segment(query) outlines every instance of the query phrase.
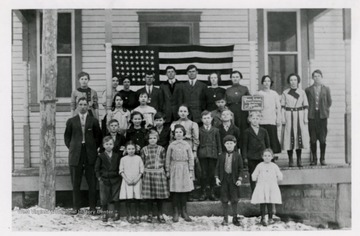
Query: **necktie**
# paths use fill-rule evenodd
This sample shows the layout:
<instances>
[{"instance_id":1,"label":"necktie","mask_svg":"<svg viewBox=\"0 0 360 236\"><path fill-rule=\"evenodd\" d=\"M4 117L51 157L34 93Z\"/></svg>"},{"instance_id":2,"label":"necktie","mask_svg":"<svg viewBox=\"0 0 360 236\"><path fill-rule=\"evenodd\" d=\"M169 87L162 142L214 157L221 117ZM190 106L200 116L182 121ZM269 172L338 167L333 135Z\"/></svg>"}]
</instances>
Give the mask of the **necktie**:
<instances>
[{"instance_id":1,"label":"necktie","mask_svg":"<svg viewBox=\"0 0 360 236\"><path fill-rule=\"evenodd\" d=\"M80 118L81 116L81 123L82 135L83 139L82 137L82 143L85 143L85 115L83 114L81 114Z\"/></svg>"},{"instance_id":2,"label":"necktie","mask_svg":"<svg viewBox=\"0 0 360 236\"><path fill-rule=\"evenodd\" d=\"M193 83L195 82L191 81L190 82L191 87L195 84Z\"/></svg>"}]
</instances>

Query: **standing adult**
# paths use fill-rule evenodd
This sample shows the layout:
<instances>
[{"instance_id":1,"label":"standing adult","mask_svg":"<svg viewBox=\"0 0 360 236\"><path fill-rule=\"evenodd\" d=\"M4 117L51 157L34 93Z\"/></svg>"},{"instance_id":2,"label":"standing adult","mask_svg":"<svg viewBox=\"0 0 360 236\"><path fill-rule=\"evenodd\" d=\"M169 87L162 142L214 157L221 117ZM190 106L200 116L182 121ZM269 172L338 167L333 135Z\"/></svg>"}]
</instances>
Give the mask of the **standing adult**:
<instances>
[{"instance_id":1,"label":"standing adult","mask_svg":"<svg viewBox=\"0 0 360 236\"><path fill-rule=\"evenodd\" d=\"M73 190L73 210L70 214L76 214L79 212L81 199L80 189L83 173L85 170L85 176L89 189L89 199L90 211L92 214L96 214L96 179L94 167L97 155L97 149L101 146L102 134L100 129L98 120L88 114L88 109L89 105L86 98L84 96L78 100L78 106L79 114L67 120L64 136L65 145L69 148L69 159L70 173Z\"/></svg>"},{"instance_id":2,"label":"standing adult","mask_svg":"<svg viewBox=\"0 0 360 236\"><path fill-rule=\"evenodd\" d=\"M148 94L148 98L147 105L152 106L157 111L162 111L162 101L160 89L155 87L154 86L153 84L155 80L153 72L146 72L145 77L145 83L146 83L144 87L139 89L137 92L138 98L141 93L146 93Z\"/></svg>"},{"instance_id":3,"label":"standing adult","mask_svg":"<svg viewBox=\"0 0 360 236\"><path fill-rule=\"evenodd\" d=\"M138 97L136 92L130 89L131 82L129 77L125 76L122 81L123 89L118 92L119 95L120 93L120 96L124 97L125 101L124 99L123 107L131 111L136 108L139 104Z\"/></svg>"},{"instance_id":4,"label":"standing adult","mask_svg":"<svg viewBox=\"0 0 360 236\"><path fill-rule=\"evenodd\" d=\"M310 165L317 165L317 139L320 143L320 165L326 165L325 160L326 139L327 133L327 120L329 117L329 109L332 103L332 101L329 88L323 84L322 80L323 78L322 72L319 70L315 70L312 74L312 79L314 80L314 84L305 90L308 99L309 105L309 110L308 114L310 141L310 146L313 158Z\"/></svg>"},{"instance_id":5,"label":"standing adult","mask_svg":"<svg viewBox=\"0 0 360 236\"><path fill-rule=\"evenodd\" d=\"M226 90L223 88L218 86L221 81L221 76L219 73L213 72L208 76L208 80L211 86L207 88L205 95L206 104L206 108L205 109L210 112L215 110L219 107L216 106L216 101L220 99L220 98L224 96Z\"/></svg>"},{"instance_id":6,"label":"standing adult","mask_svg":"<svg viewBox=\"0 0 360 236\"><path fill-rule=\"evenodd\" d=\"M233 71L231 74L232 86L226 89L225 96L228 107L233 113L234 115L234 124L239 128L241 137L244 133L245 129L249 126L248 123L248 111L243 111L241 106L242 102L242 97L246 95L250 95L248 88L246 86L240 85L240 81L243 77L240 71ZM240 138L240 147L242 147L242 138Z\"/></svg>"},{"instance_id":7,"label":"standing adult","mask_svg":"<svg viewBox=\"0 0 360 236\"><path fill-rule=\"evenodd\" d=\"M282 122L284 126L284 129L282 141L282 146L283 150L287 150L289 161L289 167L294 167L293 156L293 150L296 149L297 161L297 166L302 168L302 164L301 157L302 149L308 148L309 138L307 126L308 120L308 102L307 97L304 90L298 88L300 81L300 76L296 74L290 74L287 79L288 84L289 83L290 87L283 92L281 100L282 112Z\"/></svg>"},{"instance_id":8,"label":"standing adult","mask_svg":"<svg viewBox=\"0 0 360 236\"><path fill-rule=\"evenodd\" d=\"M183 92L184 103L187 104L190 112L190 114L189 118L193 121L199 124L201 123L201 113L204 109L205 111L206 104L206 100L205 93L206 95L207 86L202 82L197 80L197 73L198 75L197 67L194 65L189 65L186 70L188 75L189 81L184 83L184 87Z\"/></svg>"},{"instance_id":9,"label":"standing adult","mask_svg":"<svg viewBox=\"0 0 360 236\"><path fill-rule=\"evenodd\" d=\"M262 90L258 91L257 94L263 97L264 106L262 112L262 118L260 121L260 126L266 129L269 135L270 141L270 146L274 154L281 152L281 148L277 132L277 127L281 125L281 107L280 100L279 96L277 92L271 89L273 82L269 75L264 75L261 80L261 83L263 86Z\"/></svg>"},{"instance_id":10,"label":"standing adult","mask_svg":"<svg viewBox=\"0 0 360 236\"><path fill-rule=\"evenodd\" d=\"M112 100L110 101L113 101L115 95L119 90L120 92L119 80L117 77L113 77L112 80L112 88L111 95ZM108 131L107 130L107 113L105 113L104 117L101 122L101 126L103 135L104 137ZM101 103L105 110L107 109L106 102L107 104L106 92L108 91L104 90L102 94L102 101ZM110 106L109 110L111 108Z\"/></svg>"},{"instance_id":11,"label":"standing adult","mask_svg":"<svg viewBox=\"0 0 360 236\"><path fill-rule=\"evenodd\" d=\"M171 66L167 66L165 70L166 71L166 75L168 78L167 82L161 84L160 87L161 93L161 97L163 104L163 112L165 113L166 119L165 123L170 124L174 121L179 119L178 112L179 107L183 102L183 84L176 80L176 71L175 67Z\"/></svg>"}]
</instances>

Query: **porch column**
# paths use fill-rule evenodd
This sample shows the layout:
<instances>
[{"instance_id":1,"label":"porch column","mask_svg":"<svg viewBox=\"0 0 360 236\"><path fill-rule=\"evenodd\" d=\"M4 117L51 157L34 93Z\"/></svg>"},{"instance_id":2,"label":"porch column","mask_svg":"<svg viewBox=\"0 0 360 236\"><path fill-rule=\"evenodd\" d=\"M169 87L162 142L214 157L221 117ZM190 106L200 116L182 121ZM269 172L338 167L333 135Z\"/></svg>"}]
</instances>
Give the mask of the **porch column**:
<instances>
[{"instance_id":1,"label":"porch column","mask_svg":"<svg viewBox=\"0 0 360 236\"><path fill-rule=\"evenodd\" d=\"M255 9L249 9L248 12L248 39L249 43L250 63L250 91L252 94L256 91L258 90L258 86L259 76L257 70L257 65L256 56L257 50L256 45L257 39L256 35L257 27L257 10Z\"/></svg>"},{"instance_id":2,"label":"porch column","mask_svg":"<svg viewBox=\"0 0 360 236\"><path fill-rule=\"evenodd\" d=\"M112 51L112 10L110 9L106 9L105 12L105 42L106 62L106 111L108 111L111 109L112 101L112 59L111 55Z\"/></svg>"},{"instance_id":3,"label":"porch column","mask_svg":"<svg viewBox=\"0 0 360 236\"><path fill-rule=\"evenodd\" d=\"M351 9L343 9L343 30L344 34L343 36L344 40L345 52L345 102L346 106L345 115L345 161L347 164L351 164Z\"/></svg>"}]
</instances>

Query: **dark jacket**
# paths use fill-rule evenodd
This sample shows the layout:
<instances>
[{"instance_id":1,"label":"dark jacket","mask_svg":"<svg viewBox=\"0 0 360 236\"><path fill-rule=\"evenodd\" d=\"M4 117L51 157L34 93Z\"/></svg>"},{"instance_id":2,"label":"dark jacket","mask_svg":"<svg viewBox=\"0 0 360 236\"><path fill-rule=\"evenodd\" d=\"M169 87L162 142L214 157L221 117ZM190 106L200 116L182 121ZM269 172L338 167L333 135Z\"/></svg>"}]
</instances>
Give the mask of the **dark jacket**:
<instances>
[{"instance_id":1,"label":"dark jacket","mask_svg":"<svg viewBox=\"0 0 360 236\"><path fill-rule=\"evenodd\" d=\"M159 139L157 143L157 144L161 146L166 150L169 145L170 139L170 135L171 129L170 131L170 126L165 124L162 130L160 134L159 132ZM156 128L153 129L156 130Z\"/></svg>"},{"instance_id":2,"label":"dark jacket","mask_svg":"<svg viewBox=\"0 0 360 236\"><path fill-rule=\"evenodd\" d=\"M68 156L69 160L68 162L70 166L77 166L79 163L82 144L82 133L80 117L81 116L77 115L67 120L66 125L65 133L64 134L64 138L65 144L69 150L69 154ZM87 155L87 164L94 165L96 160L98 147L100 147L102 139L102 133L99 125L99 121L93 117L88 114L86 117L85 126L85 144Z\"/></svg>"},{"instance_id":3,"label":"dark jacket","mask_svg":"<svg viewBox=\"0 0 360 236\"><path fill-rule=\"evenodd\" d=\"M127 131L126 136L126 142L131 141L135 143L135 145L139 145L140 147L140 149L147 145L146 134L147 134L147 130L143 127L140 129L134 129L133 125L132 124ZM137 154L141 153L140 152L140 150L135 153Z\"/></svg>"},{"instance_id":4,"label":"dark jacket","mask_svg":"<svg viewBox=\"0 0 360 236\"><path fill-rule=\"evenodd\" d=\"M232 174L231 172L233 183L235 184L238 179L243 176L243 162L241 156L238 152L234 151L233 153L232 166ZM222 182L225 174L225 164L226 152L223 152L218 158L215 170L215 177L217 177L221 180Z\"/></svg>"},{"instance_id":5,"label":"dark jacket","mask_svg":"<svg viewBox=\"0 0 360 236\"><path fill-rule=\"evenodd\" d=\"M176 81L173 86L173 90L172 92L171 86L168 82L162 83L160 86L162 101L162 111L165 113L166 117L166 123L169 123L173 121L178 119L178 114L177 116L179 106L183 103L183 85L180 81Z\"/></svg>"},{"instance_id":6,"label":"dark jacket","mask_svg":"<svg viewBox=\"0 0 360 236\"><path fill-rule=\"evenodd\" d=\"M140 88L142 89L137 90L137 96L139 97L141 93L147 93L149 97L150 103L146 103L150 106L151 106L156 109L157 112L162 111L163 105L162 106L163 100L161 94L161 93L160 89L153 86L151 93L152 94L148 94L146 90L146 87Z\"/></svg>"},{"instance_id":7,"label":"dark jacket","mask_svg":"<svg viewBox=\"0 0 360 236\"><path fill-rule=\"evenodd\" d=\"M114 141L114 145L113 152L117 153L121 156L122 156L123 150L120 150L121 146L125 146L126 142L126 139L124 135L117 133L115 143ZM102 145L99 152L102 153L106 150L104 148ZM110 134L107 135L111 136Z\"/></svg>"},{"instance_id":8,"label":"dark jacket","mask_svg":"<svg viewBox=\"0 0 360 236\"><path fill-rule=\"evenodd\" d=\"M221 154L222 150L220 136L219 130L215 127L211 127L209 131L204 128L206 127L202 126L199 131L199 141L200 143L198 149L198 157L201 158L212 158L217 159L219 154Z\"/></svg>"},{"instance_id":9,"label":"dark jacket","mask_svg":"<svg viewBox=\"0 0 360 236\"><path fill-rule=\"evenodd\" d=\"M207 86L202 82L198 80L197 80L194 86L190 85L189 81L185 82L184 84L183 93L184 103L188 105L190 114L188 118L197 123L201 122L201 112L205 110L206 106L206 94Z\"/></svg>"},{"instance_id":10,"label":"dark jacket","mask_svg":"<svg viewBox=\"0 0 360 236\"><path fill-rule=\"evenodd\" d=\"M114 152L112 153L111 162L109 159L106 153L104 152L99 154L98 158L96 160L95 169L95 173L97 178L101 177L101 178L105 185L114 184L120 182L121 179L119 173L120 158L119 154L118 154Z\"/></svg>"},{"instance_id":11,"label":"dark jacket","mask_svg":"<svg viewBox=\"0 0 360 236\"><path fill-rule=\"evenodd\" d=\"M329 118L329 109L332 104L332 101L330 93L330 89L324 85L321 85L321 87L319 99L319 105L320 117L321 119L325 119ZM308 119L315 119L315 103L316 99L315 94L315 85L313 85L305 89L305 93L306 93L309 105L308 114Z\"/></svg>"},{"instance_id":12,"label":"dark jacket","mask_svg":"<svg viewBox=\"0 0 360 236\"><path fill-rule=\"evenodd\" d=\"M218 127L220 135L220 139L222 144L222 149L225 153L226 149L224 145L223 140L226 135L234 135L237 140L237 144L236 148L241 149L241 145L240 144L241 140L240 131L238 127L233 124L231 124L227 132L226 129L225 131L223 124Z\"/></svg>"},{"instance_id":13,"label":"dark jacket","mask_svg":"<svg viewBox=\"0 0 360 236\"><path fill-rule=\"evenodd\" d=\"M244 159L253 160L262 160L262 153L265 149L270 147L269 135L268 134L265 128L259 127L259 131L257 135L255 133L252 127L250 127L245 130L245 132L243 136L243 146L242 151L243 157Z\"/></svg>"}]
</instances>

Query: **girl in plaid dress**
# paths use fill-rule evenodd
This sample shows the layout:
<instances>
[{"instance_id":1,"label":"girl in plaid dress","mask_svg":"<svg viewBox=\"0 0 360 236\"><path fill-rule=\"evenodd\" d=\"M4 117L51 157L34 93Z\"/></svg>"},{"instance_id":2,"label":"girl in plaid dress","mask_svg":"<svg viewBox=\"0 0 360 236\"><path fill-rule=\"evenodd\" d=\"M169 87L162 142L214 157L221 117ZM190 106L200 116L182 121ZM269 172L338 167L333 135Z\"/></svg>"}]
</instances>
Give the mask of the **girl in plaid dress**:
<instances>
[{"instance_id":1,"label":"girl in plaid dress","mask_svg":"<svg viewBox=\"0 0 360 236\"><path fill-rule=\"evenodd\" d=\"M142 190L142 199L148 199L148 216L147 220L150 224L152 221L152 211L153 203L156 202L157 204L157 218L160 223L165 223L165 220L163 216L163 200L169 198L169 193L165 171L165 162L166 158L165 153L165 149L157 144L159 138L159 134L155 130L151 130L146 137L150 144L146 146L141 150L141 156L144 163L144 170Z\"/></svg>"}]
</instances>

